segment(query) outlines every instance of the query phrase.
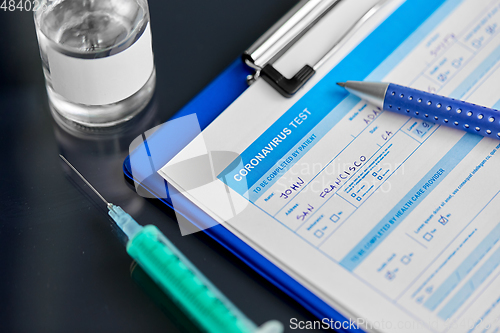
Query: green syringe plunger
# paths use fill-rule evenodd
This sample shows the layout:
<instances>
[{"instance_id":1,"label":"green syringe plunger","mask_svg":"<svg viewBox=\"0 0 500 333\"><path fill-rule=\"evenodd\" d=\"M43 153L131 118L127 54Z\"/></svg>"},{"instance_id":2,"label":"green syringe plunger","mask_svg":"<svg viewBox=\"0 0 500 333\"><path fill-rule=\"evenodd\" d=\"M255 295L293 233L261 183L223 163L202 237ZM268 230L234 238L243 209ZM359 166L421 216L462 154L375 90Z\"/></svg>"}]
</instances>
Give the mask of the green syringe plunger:
<instances>
[{"instance_id":1,"label":"green syringe plunger","mask_svg":"<svg viewBox=\"0 0 500 333\"><path fill-rule=\"evenodd\" d=\"M283 332L283 326L280 322L272 320L258 327L227 299L154 225L141 226L128 214L120 207L108 202L63 156L59 155L64 162L106 203L109 215L129 238L126 248L128 253L169 297L198 325L202 331L214 333L279 333Z\"/></svg>"}]
</instances>

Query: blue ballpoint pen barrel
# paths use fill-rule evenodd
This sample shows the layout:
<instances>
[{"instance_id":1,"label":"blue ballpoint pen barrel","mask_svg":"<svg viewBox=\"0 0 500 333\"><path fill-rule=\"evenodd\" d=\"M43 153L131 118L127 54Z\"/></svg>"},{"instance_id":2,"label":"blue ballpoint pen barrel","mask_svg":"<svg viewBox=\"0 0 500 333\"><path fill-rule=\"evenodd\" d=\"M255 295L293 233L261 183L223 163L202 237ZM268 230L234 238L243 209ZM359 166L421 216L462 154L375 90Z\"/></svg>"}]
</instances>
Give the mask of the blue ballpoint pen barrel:
<instances>
[{"instance_id":1,"label":"blue ballpoint pen barrel","mask_svg":"<svg viewBox=\"0 0 500 333\"><path fill-rule=\"evenodd\" d=\"M383 106L384 110L390 111L410 116L457 129L463 130L467 132L493 138L500 139L500 111L466 102L394 84L389 84L385 97Z\"/></svg>"}]
</instances>

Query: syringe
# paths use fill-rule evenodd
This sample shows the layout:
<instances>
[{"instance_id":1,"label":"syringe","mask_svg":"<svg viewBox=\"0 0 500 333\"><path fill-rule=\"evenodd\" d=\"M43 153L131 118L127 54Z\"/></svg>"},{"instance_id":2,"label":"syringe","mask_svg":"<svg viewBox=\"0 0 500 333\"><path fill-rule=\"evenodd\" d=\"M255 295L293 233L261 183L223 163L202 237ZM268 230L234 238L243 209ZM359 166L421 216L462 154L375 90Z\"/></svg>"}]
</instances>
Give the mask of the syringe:
<instances>
[{"instance_id":1,"label":"syringe","mask_svg":"<svg viewBox=\"0 0 500 333\"><path fill-rule=\"evenodd\" d=\"M280 322L273 320L266 323L259 328L223 295L154 225L141 226L128 214L122 208L107 201L83 176L75 167L61 155L58 156L63 160L107 206L110 217L116 222L118 226L128 237L126 249L128 253L156 283L198 326L203 331L217 333L279 333L283 332L283 326Z\"/></svg>"}]
</instances>

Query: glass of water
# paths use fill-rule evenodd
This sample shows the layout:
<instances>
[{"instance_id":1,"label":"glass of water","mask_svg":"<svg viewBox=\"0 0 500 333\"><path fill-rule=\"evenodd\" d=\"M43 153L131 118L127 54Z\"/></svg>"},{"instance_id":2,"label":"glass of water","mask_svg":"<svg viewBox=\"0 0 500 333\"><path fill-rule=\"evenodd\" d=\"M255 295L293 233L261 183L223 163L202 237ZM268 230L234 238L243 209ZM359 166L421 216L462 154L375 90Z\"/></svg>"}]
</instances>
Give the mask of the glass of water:
<instances>
[{"instance_id":1,"label":"glass of water","mask_svg":"<svg viewBox=\"0 0 500 333\"><path fill-rule=\"evenodd\" d=\"M34 16L48 95L52 112L56 112L73 122L90 127L103 127L112 126L128 120L141 111L149 102L154 92L156 77L152 48L149 13L147 0L41 0Z\"/></svg>"}]
</instances>

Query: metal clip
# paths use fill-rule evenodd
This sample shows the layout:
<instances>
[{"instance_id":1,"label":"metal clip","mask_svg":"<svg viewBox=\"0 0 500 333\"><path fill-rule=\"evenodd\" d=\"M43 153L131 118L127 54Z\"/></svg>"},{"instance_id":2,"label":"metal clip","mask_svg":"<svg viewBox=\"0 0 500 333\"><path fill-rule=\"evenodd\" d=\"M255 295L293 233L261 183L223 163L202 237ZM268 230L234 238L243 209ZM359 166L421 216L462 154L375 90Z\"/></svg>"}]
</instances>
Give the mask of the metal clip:
<instances>
[{"instance_id":1,"label":"metal clip","mask_svg":"<svg viewBox=\"0 0 500 333\"><path fill-rule=\"evenodd\" d=\"M255 74L247 76L247 81L249 85L256 81L260 76L281 94L286 97L292 97L316 72L329 58L335 54L356 31L383 6L383 4L389 0L381 0L363 14L363 16L353 23L347 31L331 49L313 66L306 65L296 74L290 79L286 78L271 65L325 15L333 8L343 0L303 0L274 25L245 52L242 57L246 64L256 70Z\"/></svg>"}]
</instances>

